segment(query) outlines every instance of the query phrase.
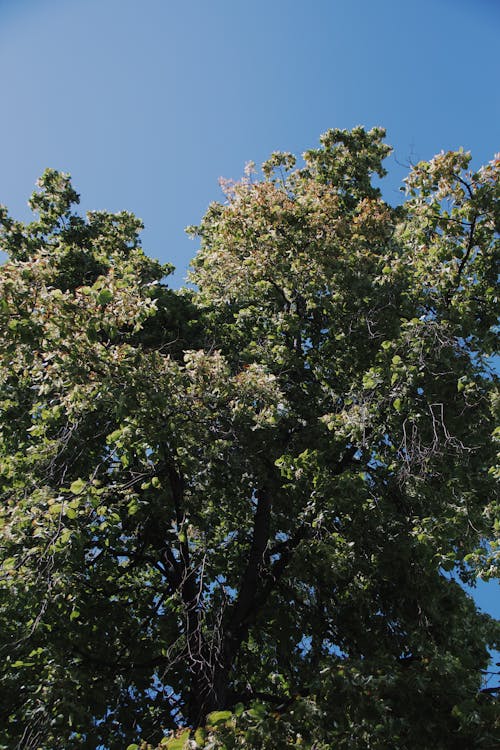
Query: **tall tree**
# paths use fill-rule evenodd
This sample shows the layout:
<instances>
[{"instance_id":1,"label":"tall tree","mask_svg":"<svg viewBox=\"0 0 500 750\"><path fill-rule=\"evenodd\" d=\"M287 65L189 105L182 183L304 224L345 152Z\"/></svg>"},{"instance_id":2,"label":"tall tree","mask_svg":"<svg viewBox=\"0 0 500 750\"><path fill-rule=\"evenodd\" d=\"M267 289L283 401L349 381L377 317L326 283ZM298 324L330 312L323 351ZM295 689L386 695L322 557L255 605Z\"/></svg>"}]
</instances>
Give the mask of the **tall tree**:
<instances>
[{"instance_id":1,"label":"tall tree","mask_svg":"<svg viewBox=\"0 0 500 750\"><path fill-rule=\"evenodd\" d=\"M140 224L132 215L95 212L83 219L71 208L78 198L65 174L47 171L31 203L39 218L26 226L1 213L2 244L10 259L1 267L0 466L3 578L0 611L2 658L0 738L5 749L123 748L142 739L154 745L170 732L169 747L328 748L493 748L500 728L496 683L484 685L489 647L500 645L499 623L477 609L460 584L498 576L498 467L494 440L500 400L493 356L498 349L499 159L472 173L469 154L449 151L415 167L407 179L407 201L396 209L384 202L371 177L384 175L384 130L329 131L298 167L292 154L274 153L258 179L249 167L243 181L225 184L226 202L212 204L196 233L202 238L191 276L196 290L172 292L163 279L170 269L144 256L138 239Z\"/></svg>"}]
</instances>

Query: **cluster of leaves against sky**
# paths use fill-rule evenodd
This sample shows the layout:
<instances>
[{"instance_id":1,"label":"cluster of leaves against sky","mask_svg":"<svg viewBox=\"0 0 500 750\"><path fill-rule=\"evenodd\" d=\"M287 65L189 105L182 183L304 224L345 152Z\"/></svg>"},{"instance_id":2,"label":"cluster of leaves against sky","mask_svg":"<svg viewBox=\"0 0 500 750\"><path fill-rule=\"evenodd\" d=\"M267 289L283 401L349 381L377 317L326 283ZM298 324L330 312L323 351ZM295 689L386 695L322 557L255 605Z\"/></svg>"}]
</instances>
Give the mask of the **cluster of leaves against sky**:
<instances>
[{"instance_id":1,"label":"cluster of leaves against sky","mask_svg":"<svg viewBox=\"0 0 500 750\"><path fill-rule=\"evenodd\" d=\"M202 245L192 264L192 288L173 291L164 280L171 269L145 256L139 243L140 222L130 213L91 212L84 219L73 210L79 199L66 175L48 169L30 202L37 219L24 225L0 210L1 244L9 259L0 269L0 406L1 577L0 602L0 748L35 750L155 747L344 750L496 748L500 726L496 676L490 674L488 648L500 645L500 623L480 612L459 583L498 577L498 381L492 358L498 350L499 159L472 173L466 152L446 152L410 170L405 203L390 207L371 182L389 152L382 129L329 130L298 167L292 154L274 153L259 178L250 167L241 182L225 183L225 202L212 204L195 232Z\"/></svg>"}]
</instances>

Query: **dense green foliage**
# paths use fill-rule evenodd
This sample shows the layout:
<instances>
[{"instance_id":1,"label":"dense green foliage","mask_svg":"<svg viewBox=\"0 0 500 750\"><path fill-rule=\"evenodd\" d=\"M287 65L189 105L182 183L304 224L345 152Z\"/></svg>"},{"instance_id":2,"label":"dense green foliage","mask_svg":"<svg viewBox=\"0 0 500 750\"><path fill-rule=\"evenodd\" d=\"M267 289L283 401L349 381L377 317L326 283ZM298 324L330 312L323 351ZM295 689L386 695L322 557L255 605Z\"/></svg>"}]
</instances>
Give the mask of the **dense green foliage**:
<instances>
[{"instance_id":1,"label":"dense green foliage","mask_svg":"<svg viewBox=\"0 0 500 750\"><path fill-rule=\"evenodd\" d=\"M225 185L226 202L212 204L196 233L202 242L192 269L193 290L172 291L164 281L170 270L145 256L139 243L140 222L130 214L74 213L78 198L66 175L47 170L31 202L37 220L22 225L2 210L0 236L8 261L0 268L0 493L1 552L0 629L0 748L38 750L157 745L164 737L168 747L387 750L494 748L500 727L497 692L483 687L489 647L500 645L500 624L479 611L459 583L499 576L496 431L500 403L493 356L498 351L499 159L474 173L464 152L443 153L410 171L405 204L394 209L371 183L388 151L382 129L350 131L328 131L299 168L290 154L272 154L259 180L250 167L242 181Z\"/></svg>"}]
</instances>

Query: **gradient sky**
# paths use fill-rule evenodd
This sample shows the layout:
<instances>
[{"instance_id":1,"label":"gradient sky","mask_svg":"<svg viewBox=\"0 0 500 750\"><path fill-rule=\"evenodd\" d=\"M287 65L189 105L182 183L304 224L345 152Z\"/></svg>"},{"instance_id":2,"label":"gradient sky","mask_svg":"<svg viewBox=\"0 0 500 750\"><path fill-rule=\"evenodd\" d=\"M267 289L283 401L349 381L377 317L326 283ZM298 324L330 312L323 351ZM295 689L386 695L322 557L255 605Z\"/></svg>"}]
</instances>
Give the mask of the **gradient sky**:
<instances>
[{"instance_id":1,"label":"gradient sky","mask_svg":"<svg viewBox=\"0 0 500 750\"><path fill-rule=\"evenodd\" d=\"M274 149L300 153L316 144L320 134L331 127L384 125L395 153L385 162L390 174L383 192L388 201L400 201L399 187L408 163L430 158L437 152L462 146L472 151L476 167L500 151L500 0L307 0L53 0L0 0L0 68L2 72L0 134L0 199L17 218L28 219L26 203L36 179L47 166L71 172L76 189L82 194L82 209L133 210L146 224L143 241L146 252L178 267L173 283L180 286L196 246L183 232L185 225L198 223L210 201L220 199L219 176L239 178L248 159L261 163ZM481 585L476 593L480 605L500 617L498 584Z\"/></svg>"}]
</instances>

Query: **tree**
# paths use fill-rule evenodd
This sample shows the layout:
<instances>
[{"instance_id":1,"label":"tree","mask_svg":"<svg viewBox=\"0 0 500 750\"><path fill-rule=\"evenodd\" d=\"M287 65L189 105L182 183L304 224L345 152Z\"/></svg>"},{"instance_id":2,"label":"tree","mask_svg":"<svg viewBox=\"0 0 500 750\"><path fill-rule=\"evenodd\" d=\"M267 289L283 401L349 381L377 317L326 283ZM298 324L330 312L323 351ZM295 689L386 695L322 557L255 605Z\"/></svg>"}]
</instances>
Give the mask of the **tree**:
<instances>
[{"instance_id":1,"label":"tree","mask_svg":"<svg viewBox=\"0 0 500 750\"><path fill-rule=\"evenodd\" d=\"M202 241L192 269L193 290L172 291L164 279L171 269L145 257L139 243L140 222L130 214L74 213L78 200L67 175L47 170L30 204L39 217L27 226L1 212L2 246L10 258L1 268L0 401L3 415L0 454L2 546L0 747L44 750L105 747L116 750L162 741L172 748L191 747L464 749L495 747L499 718L496 683L483 684L491 647L500 646L500 623L480 611L460 584L498 576L498 469L495 442L499 400L493 356L498 349L499 159L472 173L466 152L446 152L410 170L405 204L389 207L371 181L389 152L382 129L327 132L298 168L292 154L274 153L258 179L250 168L241 182L225 184L226 202L212 204L196 233Z\"/></svg>"}]
</instances>

